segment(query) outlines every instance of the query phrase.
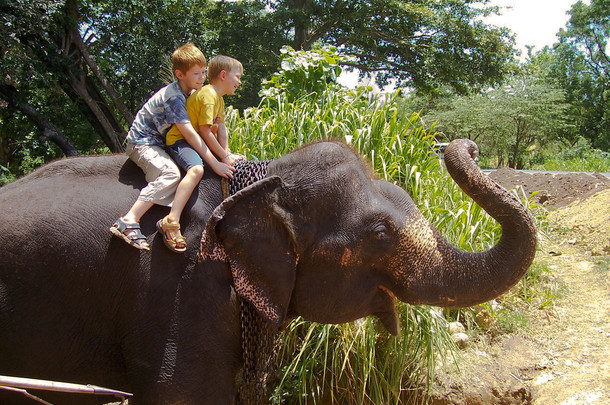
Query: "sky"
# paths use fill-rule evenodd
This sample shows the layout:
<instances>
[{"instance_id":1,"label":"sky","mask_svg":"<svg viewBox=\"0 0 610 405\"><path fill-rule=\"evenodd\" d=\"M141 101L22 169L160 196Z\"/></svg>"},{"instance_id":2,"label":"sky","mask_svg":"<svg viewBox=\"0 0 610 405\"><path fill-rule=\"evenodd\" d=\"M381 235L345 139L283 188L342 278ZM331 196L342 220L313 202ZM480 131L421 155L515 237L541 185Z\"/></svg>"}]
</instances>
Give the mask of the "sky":
<instances>
[{"instance_id":1,"label":"sky","mask_svg":"<svg viewBox=\"0 0 610 405\"><path fill-rule=\"evenodd\" d=\"M502 9L500 16L488 17L485 21L490 24L508 27L516 36L516 48L522 51L522 57L527 55L526 45L534 45L534 51L540 50L546 45L550 46L557 41L556 35L560 28L564 28L569 18L566 13L577 0L492 0L490 4L502 7L510 6L512 9Z\"/></svg>"},{"instance_id":2,"label":"sky","mask_svg":"<svg viewBox=\"0 0 610 405\"><path fill-rule=\"evenodd\" d=\"M515 47L521 51L521 59L528 55L526 45L534 46L534 52L540 50L546 45L550 46L557 42L556 35L560 28L565 28L569 17L566 13L577 0L492 0L490 4L501 7L501 15L489 17L485 20L488 24L508 27L516 37ZM350 87L355 87L357 79L357 72L345 72L338 78L340 83Z\"/></svg>"}]
</instances>

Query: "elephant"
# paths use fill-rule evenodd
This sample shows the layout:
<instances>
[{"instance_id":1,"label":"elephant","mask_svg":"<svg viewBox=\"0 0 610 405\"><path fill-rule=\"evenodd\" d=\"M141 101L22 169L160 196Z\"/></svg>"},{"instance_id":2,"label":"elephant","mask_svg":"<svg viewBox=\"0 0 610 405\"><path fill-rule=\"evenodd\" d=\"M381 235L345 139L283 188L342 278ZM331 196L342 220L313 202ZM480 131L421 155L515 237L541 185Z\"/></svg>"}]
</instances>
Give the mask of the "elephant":
<instances>
[{"instance_id":1,"label":"elephant","mask_svg":"<svg viewBox=\"0 0 610 405\"><path fill-rule=\"evenodd\" d=\"M532 216L517 198L483 174L474 161L479 149L469 140L453 140L445 150L445 164L450 175L466 193L502 225L502 236L496 245L484 252L464 252L451 245L420 213L408 193L399 186L376 177L368 163L345 142L330 140L307 144L267 164L265 175L225 199L221 179L209 170L187 204L182 220L182 232L189 243L187 252L178 255L168 250L155 232L155 223L168 209L156 206L143 217L141 227L151 246L150 252L137 250L110 234L108 228L118 214L127 210L145 184L143 173L123 155L62 158L0 188L0 205L3 218L0 235L0 375L35 378L102 386L134 393L129 404L236 404L239 374L243 365L239 302L247 302L274 331L298 316L321 323L345 323L373 314L392 335L399 332L395 301L447 307L471 306L495 298L516 284L528 270L536 251L536 231ZM47 400L64 404L108 403L108 397L48 393ZM0 391L0 403L17 403L25 397Z\"/></svg>"}]
</instances>

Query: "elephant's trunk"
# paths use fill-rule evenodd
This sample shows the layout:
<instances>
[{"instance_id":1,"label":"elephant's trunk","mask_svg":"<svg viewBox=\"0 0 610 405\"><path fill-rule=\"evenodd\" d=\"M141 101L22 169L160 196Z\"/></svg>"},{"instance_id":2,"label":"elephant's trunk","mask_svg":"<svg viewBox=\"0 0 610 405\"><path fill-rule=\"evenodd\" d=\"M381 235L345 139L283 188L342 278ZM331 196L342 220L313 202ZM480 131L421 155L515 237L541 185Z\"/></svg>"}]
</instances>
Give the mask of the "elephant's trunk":
<instances>
[{"instance_id":1,"label":"elephant's trunk","mask_svg":"<svg viewBox=\"0 0 610 405\"><path fill-rule=\"evenodd\" d=\"M516 284L528 270L535 256L537 241L533 218L516 197L484 175L473 160L479 152L475 143L469 140L454 140L445 150L445 161L448 172L464 192L469 196L502 226L502 236L497 245L485 252L476 253L464 252L450 245L430 224L425 231L430 237L428 242L418 248L420 254L415 273L406 271L400 287L397 295L406 302L451 307L463 307L470 306L493 299L506 291ZM424 222L419 225L425 227Z\"/></svg>"}]
</instances>

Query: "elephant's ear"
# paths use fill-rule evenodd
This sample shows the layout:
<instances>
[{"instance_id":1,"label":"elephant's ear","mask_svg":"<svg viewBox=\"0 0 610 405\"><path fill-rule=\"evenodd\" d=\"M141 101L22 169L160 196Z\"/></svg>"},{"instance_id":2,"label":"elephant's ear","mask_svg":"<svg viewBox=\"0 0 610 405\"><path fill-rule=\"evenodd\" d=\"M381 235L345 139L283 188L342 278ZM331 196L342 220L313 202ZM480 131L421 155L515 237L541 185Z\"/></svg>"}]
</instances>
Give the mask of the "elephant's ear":
<instances>
[{"instance_id":1,"label":"elephant's ear","mask_svg":"<svg viewBox=\"0 0 610 405\"><path fill-rule=\"evenodd\" d=\"M214 211L206 226L201 243L201 259L227 261L230 265L236 292L253 305L261 316L278 328L285 320L296 277L297 256L295 251L294 239L288 219L277 203L277 191L283 187L280 177L273 176L264 179L242 190L224 201Z\"/></svg>"}]
</instances>

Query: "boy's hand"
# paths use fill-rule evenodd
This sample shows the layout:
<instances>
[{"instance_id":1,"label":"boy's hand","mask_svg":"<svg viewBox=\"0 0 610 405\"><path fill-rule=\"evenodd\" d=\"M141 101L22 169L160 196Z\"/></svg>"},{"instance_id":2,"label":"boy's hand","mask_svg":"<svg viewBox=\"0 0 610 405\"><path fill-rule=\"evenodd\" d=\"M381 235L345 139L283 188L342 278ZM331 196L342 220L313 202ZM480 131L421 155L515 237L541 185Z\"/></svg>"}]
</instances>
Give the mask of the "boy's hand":
<instances>
[{"instance_id":1,"label":"boy's hand","mask_svg":"<svg viewBox=\"0 0 610 405\"><path fill-rule=\"evenodd\" d=\"M235 161L244 161L246 160L246 156L239 154L231 154L231 158Z\"/></svg>"},{"instance_id":2,"label":"boy's hand","mask_svg":"<svg viewBox=\"0 0 610 405\"><path fill-rule=\"evenodd\" d=\"M233 179L233 173L234 173L236 169L232 166L222 162L216 162L212 167L215 173L222 177L226 178Z\"/></svg>"},{"instance_id":3,"label":"boy's hand","mask_svg":"<svg viewBox=\"0 0 610 405\"><path fill-rule=\"evenodd\" d=\"M222 162L232 166L238 161L245 161L246 157L242 155L229 153L226 157L222 159Z\"/></svg>"},{"instance_id":4,"label":"boy's hand","mask_svg":"<svg viewBox=\"0 0 610 405\"><path fill-rule=\"evenodd\" d=\"M235 160L233 155L229 154L227 154L221 161L230 166L232 166L234 165L236 160Z\"/></svg>"}]
</instances>

